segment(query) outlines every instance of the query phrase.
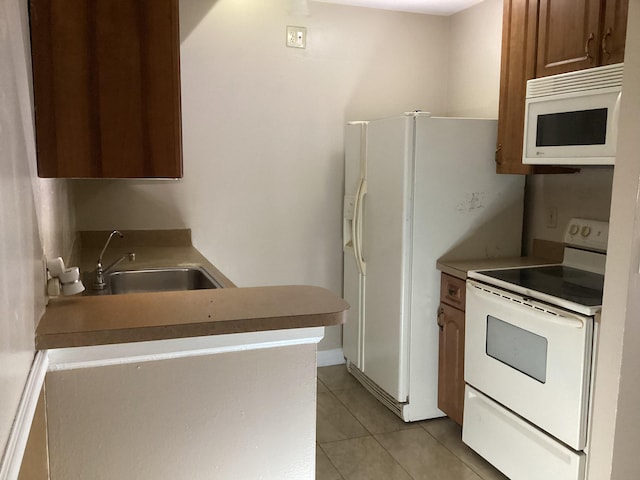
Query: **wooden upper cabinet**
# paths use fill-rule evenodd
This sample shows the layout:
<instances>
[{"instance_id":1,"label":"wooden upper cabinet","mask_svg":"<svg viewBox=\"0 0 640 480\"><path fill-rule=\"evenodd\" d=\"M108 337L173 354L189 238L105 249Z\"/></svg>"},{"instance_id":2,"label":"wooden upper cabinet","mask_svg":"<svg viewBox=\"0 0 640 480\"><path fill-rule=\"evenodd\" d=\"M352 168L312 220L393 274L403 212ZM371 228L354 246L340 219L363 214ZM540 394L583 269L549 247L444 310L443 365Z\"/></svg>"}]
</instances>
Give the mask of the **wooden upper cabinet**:
<instances>
[{"instance_id":1,"label":"wooden upper cabinet","mask_svg":"<svg viewBox=\"0 0 640 480\"><path fill-rule=\"evenodd\" d=\"M627 19L628 0L539 0L538 47L536 77L568 72L598 66L623 62Z\"/></svg>"},{"instance_id":2,"label":"wooden upper cabinet","mask_svg":"<svg viewBox=\"0 0 640 480\"><path fill-rule=\"evenodd\" d=\"M604 9L604 18L602 30L601 51L601 65L620 63L624 61L624 55L626 35L627 20L628 0L607 0Z\"/></svg>"},{"instance_id":3,"label":"wooden upper cabinet","mask_svg":"<svg viewBox=\"0 0 640 480\"><path fill-rule=\"evenodd\" d=\"M535 78L536 64L536 50L538 7L538 0L504 0L501 65L497 148L495 157L497 173L506 174L565 173L572 173L579 170L560 167L523 165L522 161L523 149L526 84L527 80Z\"/></svg>"},{"instance_id":4,"label":"wooden upper cabinet","mask_svg":"<svg viewBox=\"0 0 640 480\"><path fill-rule=\"evenodd\" d=\"M181 120L180 97L178 0L30 0L30 12L38 170L40 177L113 178L174 178L182 176Z\"/></svg>"},{"instance_id":5,"label":"wooden upper cabinet","mask_svg":"<svg viewBox=\"0 0 640 480\"><path fill-rule=\"evenodd\" d=\"M604 65L622 62L624 58L624 47L626 32L628 0L504 0L498 131L496 155L496 172L508 174L573 173L580 170L574 168L522 165L525 110L526 83L529 79Z\"/></svg>"},{"instance_id":6,"label":"wooden upper cabinet","mask_svg":"<svg viewBox=\"0 0 640 480\"><path fill-rule=\"evenodd\" d=\"M526 87L526 81L534 77L536 56L535 46L537 23L537 0L504 0L499 108L498 139L496 154L496 165L498 173L514 174L524 174L531 173L532 167L522 164L525 101Z\"/></svg>"},{"instance_id":7,"label":"wooden upper cabinet","mask_svg":"<svg viewBox=\"0 0 640 480\"><path fill-rule=\"evenodd\" d=\"M593 67L599 65L601 36L600 29L600 12L601 0L539 0L539 16L536 77L539 77Z\"/></svg>"}]
</instances>

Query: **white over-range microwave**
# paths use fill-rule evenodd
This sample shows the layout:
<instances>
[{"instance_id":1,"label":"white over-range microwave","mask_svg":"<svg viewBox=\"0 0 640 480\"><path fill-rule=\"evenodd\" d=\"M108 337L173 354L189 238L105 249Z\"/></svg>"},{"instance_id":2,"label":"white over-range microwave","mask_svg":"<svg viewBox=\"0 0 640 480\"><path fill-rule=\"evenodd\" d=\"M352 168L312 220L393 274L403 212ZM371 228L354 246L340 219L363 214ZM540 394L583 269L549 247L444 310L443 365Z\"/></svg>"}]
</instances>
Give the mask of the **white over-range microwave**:
<instances>
[{"instance_id":1,"label":"white over-range microwave","mask_svg":"<svg viewBox=\"0 0 640 480\"><path fill-rule=\"evenodd\" d=\"M537 165L611 165L615 164L618 123L623 72L623 63L529 80L527 84L523 151L523 163Z\"/></svg>"}]
</instances>

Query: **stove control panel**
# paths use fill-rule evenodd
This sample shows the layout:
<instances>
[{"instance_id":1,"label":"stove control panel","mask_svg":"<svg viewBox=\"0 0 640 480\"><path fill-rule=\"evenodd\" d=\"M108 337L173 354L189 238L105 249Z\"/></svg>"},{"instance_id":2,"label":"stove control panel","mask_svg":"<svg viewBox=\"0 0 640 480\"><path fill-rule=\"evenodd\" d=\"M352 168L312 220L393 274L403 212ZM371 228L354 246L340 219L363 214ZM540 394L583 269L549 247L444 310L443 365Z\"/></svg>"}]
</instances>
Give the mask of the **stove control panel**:
<instances>
[{"instance_id":1,"label":"stove control panel","mask_svg":"<svg viewBox=\"0 0 640 480\"><path fill-rule=\"evenodd\" d=\"M609 222L578 218L572 218L569 222L566 229L564 237L564 242L569 245L581 248L606 252L608 239Z\"/></svg>"}]
</instances>

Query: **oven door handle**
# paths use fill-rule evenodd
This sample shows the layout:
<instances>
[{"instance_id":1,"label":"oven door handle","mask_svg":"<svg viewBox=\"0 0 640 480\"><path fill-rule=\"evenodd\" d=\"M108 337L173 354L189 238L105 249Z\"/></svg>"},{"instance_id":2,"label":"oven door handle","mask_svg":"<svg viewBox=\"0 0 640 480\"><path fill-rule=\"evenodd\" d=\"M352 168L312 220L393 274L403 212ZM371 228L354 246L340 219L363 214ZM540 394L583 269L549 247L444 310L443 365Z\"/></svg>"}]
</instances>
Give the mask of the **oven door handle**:
<instances>
[{"instance_id":1,"label":"oven door handle","mask_svg":"<svg viewBox=\"0 0 640 480\"><path fill-rule=\"evenodd\" d=\"M532 313L536 313L541 320L558 325L570 328L581 329L585 327L585 319L578 317L572 317L564 316L558 311L553 311L537 304L529 303L530 297L515 295L511 296L503 291L494 290L492 287L476 283L473 281L467 281L468 286L474 289L470 291L478 294L478 301L482 302L482 307L478 307L478 311L490 312L492 309L487 302L507 302L512 305L515 303L520 308L524 308L529 309ZM469 297L466 298L468 303Z\"/></svg>"},{"instance_id":2,"label":"oven door handle","mask_svg":"<svg viewBox=\"0 0 640 480\"><path fill-rule=\"evenodd\" d=\"M580 329L584 328L584 321L580 319L568 318L559 316L555 316L555 314L550 315L544 311L543 316L540 317L551 323L554 323L562 326Z\"/></svg>"}]
</instances>

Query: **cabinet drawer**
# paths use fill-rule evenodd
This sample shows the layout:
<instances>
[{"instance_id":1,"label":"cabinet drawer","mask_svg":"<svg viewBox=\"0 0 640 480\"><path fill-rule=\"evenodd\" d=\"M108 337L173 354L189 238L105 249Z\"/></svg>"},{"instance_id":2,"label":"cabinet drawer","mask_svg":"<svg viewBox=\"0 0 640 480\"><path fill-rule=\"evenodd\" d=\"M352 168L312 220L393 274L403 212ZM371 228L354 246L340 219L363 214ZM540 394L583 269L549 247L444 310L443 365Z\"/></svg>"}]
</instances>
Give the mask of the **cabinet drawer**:
<instances>
[{"instance_id":1,"label":"cabinet drawer","mask_svg":"<svg viewBox=\"0 0 640 480\"><path fill-rule=\"evenodd\" d=\"M465 309L465 294L466 284L465 280L454 277L443 273L441 277L441 302L442 302L463 310Z\"/></svg>"}]
</instances>

